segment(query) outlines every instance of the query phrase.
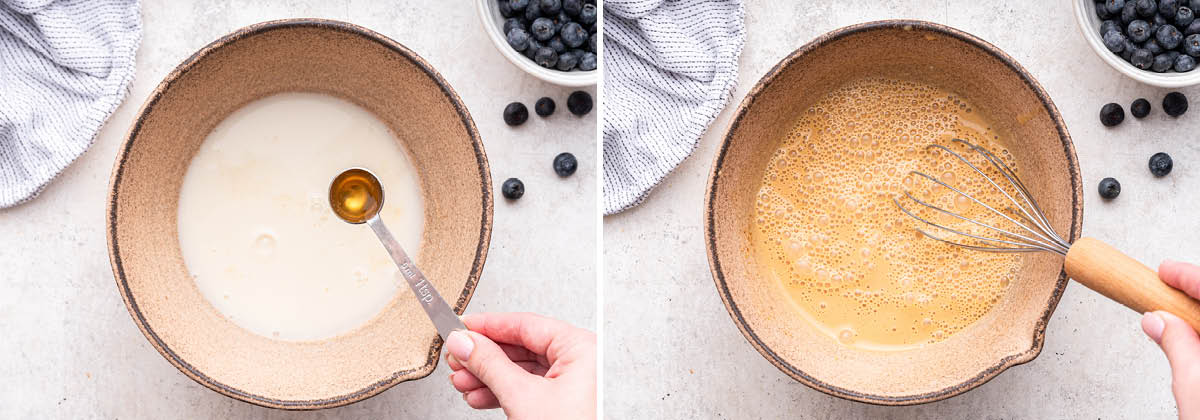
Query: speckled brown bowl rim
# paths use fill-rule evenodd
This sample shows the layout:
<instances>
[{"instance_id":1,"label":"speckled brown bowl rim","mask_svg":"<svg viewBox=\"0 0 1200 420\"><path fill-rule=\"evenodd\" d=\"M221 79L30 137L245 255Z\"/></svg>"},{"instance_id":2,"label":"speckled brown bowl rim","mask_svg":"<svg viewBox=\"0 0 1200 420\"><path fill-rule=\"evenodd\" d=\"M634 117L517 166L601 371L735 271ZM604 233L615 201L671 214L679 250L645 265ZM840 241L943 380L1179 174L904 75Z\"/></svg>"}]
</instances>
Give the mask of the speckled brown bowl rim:
<instances>
[{"instance_id":1,"label":"speckled brown bowl rim","mask_svg":"<svg viewBox=\"0 0 1200 420\"><path fill-rule=\"evenodd\" d=\"M933 392L901 396L887 396L864 393L827 384L811 376L787 362L764 343L746 321L730 293L716 250L714 203L716 199L716 186L720 181L720 171L733 135L760 93L768 89L782 70L807 53L848 35L877 30L916 29L943 34L975 46L997 58L1015 72L1036 95L1053 120L1067 158L1072 188L1072 217L1068 239L1072 242L1078 238L1082 223L1081 180L1075 149L1060 114L1040 84L1012 58L994 46L971 34L940 24L914 20L883 20L852 25L826 33L796 50L772 68L743 99L715 157L710 174L705 201L705 240L712 274L718 291L727 310L745 337L769 362L794 379L822 392L845 399L881 405L908 405L932 402L955 396L985 383L1008 368L1031 361L1040 353L1044 343L1045 328L1062 295L1068 279L1065 272L1060 272L1055 287L1035 328L1032 346L1026 351L1006 357L964 382Z\"/></svg>"},{"instance_id":2,"label":"speckled brown bowl rim","mask_svg":"<svg viewBox=\"0 0 1200 420\"><path fill-rule=\"evenodd\" d=\"M264 407L303 410L337 407L369 398L401 382L422 378L432 373L438 361L442 343L440 338L433 341L424 366L393 373L390 377L348 394L318 400L279 400L242 391L212 379L182 359L165 344L147 323L128 285L121 259L120 245L116 237L119 188L125 164L144 121L164 94L182 76L192 69L195 63L214 51L236 41L277 30L301 27L318 28L356 35L384 46L407 59L422 70L441 88L443 93L451 102L468 132L478 165L482 188L481 228L475 257L466 285L454 305L455 313L462 314L470 300L480 277L490 242L493 207L489 164L477 128L460 98L444 79L422 58L399 43L381 34L351 23L321 19L300 18L268 21L241 28L210 43L177 66L156 88L141 108L122 145L111 175L107 211L107 233L110 261L119 290L129 312L138 327L159 353L184 374L198 383L227 396Z\"/></svg>"}]
</instances>

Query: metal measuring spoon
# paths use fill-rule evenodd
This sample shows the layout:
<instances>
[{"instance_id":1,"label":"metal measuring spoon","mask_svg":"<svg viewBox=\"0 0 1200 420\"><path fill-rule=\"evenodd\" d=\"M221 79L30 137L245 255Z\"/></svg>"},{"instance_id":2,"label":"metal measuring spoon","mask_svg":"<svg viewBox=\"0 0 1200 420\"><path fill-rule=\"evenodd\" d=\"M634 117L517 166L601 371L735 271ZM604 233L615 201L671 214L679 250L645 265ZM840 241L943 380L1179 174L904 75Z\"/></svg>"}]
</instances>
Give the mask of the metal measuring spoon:
<instances>
[{"instance_id":1,"label":"metal measuring spoon","mask_svg":"<svg viewBox=\"0 0 1200 420\"><path fill-rule=\"evenodd\" d=\"M371 228L388 252L418 299L422 308L434 324L444 342L452 331L467 329L455 312L450 308L433 286L415 265L384 224L379 214L384 200L383 189L377 177L368 170L361 168L350 168L335 177L329 188L329 202L335 214L344 221L353 224L366 223Z\"/></svg>"}]
</instances>

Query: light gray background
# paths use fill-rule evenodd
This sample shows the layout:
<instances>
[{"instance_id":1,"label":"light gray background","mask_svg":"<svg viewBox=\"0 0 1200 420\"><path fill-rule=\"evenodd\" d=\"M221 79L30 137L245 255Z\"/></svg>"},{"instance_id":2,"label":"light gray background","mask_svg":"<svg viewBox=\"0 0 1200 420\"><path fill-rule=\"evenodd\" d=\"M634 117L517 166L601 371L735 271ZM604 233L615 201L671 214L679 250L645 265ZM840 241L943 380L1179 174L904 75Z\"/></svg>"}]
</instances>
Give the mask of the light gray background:
<instances>
[{"instance_id":1,"label":"light gray background","mask_svg":"<svg viewBox=\"0 0 1200 420\"><path fill-rule=\"evenodd\" d=\"M338 409L298 414L265 409L222 396L188 379L162 358L135 327L117 292L108 260L104 230L106 189L117 148L146 97L171 69L202 46L242 26L266 20L290 17L318 17L344 20L370 28L404 44L430 62L463 98L484 140L494 182L495 221L488 261L468 312L497 311L533 311L557 317L593 330L596 322L596 192L595 113L581 119L567 113L565 99L572 90L549 85L521 72L497 52L479 24L473 1L432 2L417 0L399 2L357 1L299 1L143 2L144 38L137 56L137 75L128 98L103 129L93 147L32 202L0 212L0 379L0 418L424 418L501 417L499 410L475 415L450 385L444 362L428 378L399 385L369 400ZM502 123L501 110L514 99L528 104L531 116L526 125L513 129ZM565 150L574 153L581 163L577 174L561 180L552 172L552 157ZM523 179L528 192L522 200L510 204L500 196L500 183L510 176ZM550 95L559 103L558 113L545 120L531 113L535 99Z\"/></svg>"},{"instance_id":2,"label":"light gray background","mask_svg":"<svg viewBox=\"0 0 1200 420\"><path fill-rule=\"evenodd\" d=\"M1044 418L1162 419L1175 417L1167 363L1154 344L1142 335L1137 314L1075 283L1068 287L1050 323L1043 352L1033 362L1013 368L975 390L939 403L900 408L879 407L833 398L794 381L766 361L742 336L722 305L711 277L702 238L702 203L712 157L738 103L767 70L792 51L822 33L851 24L887 18L917 18L947 24L982 37L1016 58L1048 91L1068 124L1081 164L1085 195L1084 234L1100 238L1153 266L1166 257L1200 262L1200 141L1200 88L1182 89L1192 100L1193 110L1176 120L1161 113L1161 98L1168 90L1141 85L1106 66L1089 48L1077 30L1069 1L1018 1L966 2L954 0L810 2L747 0L748 35L732 103L713 124L693 156L664 181L643 205L604 220L604 323L605 405L608 418L780 418L803 419L848 418ZM1127 104L1139 97L1149 98L1155 110L1145 120L1128 119L1118 128L1106 129L1098 122L1099 107L1108 102ZM1154 179L1147 170L1148 156L1162 150L1175 157L1175 170L1165 179ZM1097 182L1108 175L1122 180L1123 194L1112 203L1101 202L1096 193Z\"/></svg>"}]
</instances>

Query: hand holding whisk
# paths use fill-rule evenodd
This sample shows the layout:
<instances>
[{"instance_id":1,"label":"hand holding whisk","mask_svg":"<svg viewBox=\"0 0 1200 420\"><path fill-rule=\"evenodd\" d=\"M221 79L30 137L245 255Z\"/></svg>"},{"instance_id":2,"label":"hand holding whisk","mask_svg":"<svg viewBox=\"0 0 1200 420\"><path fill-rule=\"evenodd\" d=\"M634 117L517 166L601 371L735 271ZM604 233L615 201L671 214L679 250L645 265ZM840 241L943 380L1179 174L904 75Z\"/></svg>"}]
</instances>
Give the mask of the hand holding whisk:
<instances>
[{"instance_id":1,"label":"hand holding whisk","mask_svg":"<svg viewBox=\"0 0 1200 420\"><path fill-rule=\"evenodd\" d=\"M968 155L976 158L978 165L952 148L936 144L929 145L926 150L938 150L954 158L956 164L965 165L989 187L999 192L996 202L986 202L943 180L919 171L910 171L910 176L933 183L934 188L944 188L966 200L958 200L979 214L970 216L960 205L952 211L920 198L907 191L893 201L902 212L922 223L917 230L926 237L958 247L985 252L1052 252L1065 257L1064 270L1069 277L1102 294L1140 313L1163 310L1178 316L1200 331L1200 302L1163 283L1153 270L1101 241L1091 238L1081 238L1073 243L1059 235L1015 172L998 157L986 149L961 139L953 139L951 144L964 146Z\"/></svg>"}]
</instances>

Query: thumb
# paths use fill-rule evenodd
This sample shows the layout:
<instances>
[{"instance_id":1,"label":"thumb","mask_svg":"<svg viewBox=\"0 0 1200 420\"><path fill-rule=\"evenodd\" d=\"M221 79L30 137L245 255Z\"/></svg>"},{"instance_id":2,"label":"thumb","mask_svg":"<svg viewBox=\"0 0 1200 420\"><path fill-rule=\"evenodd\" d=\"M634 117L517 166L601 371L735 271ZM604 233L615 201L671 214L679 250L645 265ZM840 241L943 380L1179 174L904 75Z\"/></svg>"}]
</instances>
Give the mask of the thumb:
<instances>
[{"instance_id":1,"label":"thumb","mask_svg":"<svg viewBox=\"0 0 1200 420\"><path fill-rule=\"evenodd\" d=\"M1143 317L1142 324L1144 332L1160 345L1170 364L1172 371L1174 394L1181 414L1186 413L1200 413L1200 335L1184 321L1176 316L1165 311L1147 312Z\"/></svg>"},{"instance_id":2,"label":"thumb","mask_svg":"<svg viewBox=\"0 0 1200 420\"><path fill-rule=\"evenodd\" d=\"M532 375L509 359L505 352L494 342L481 334L469 331L454 331L447 337L446 346L449 353L468 371L485 384L501 402L513 397L527 387Z\"/></svg>"}]
</instances>

